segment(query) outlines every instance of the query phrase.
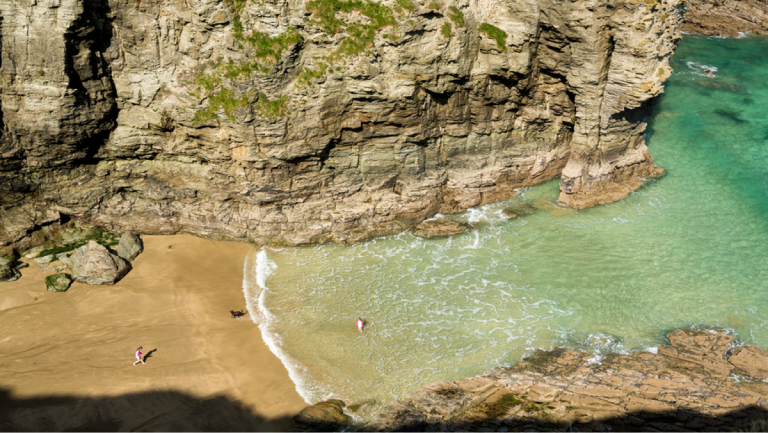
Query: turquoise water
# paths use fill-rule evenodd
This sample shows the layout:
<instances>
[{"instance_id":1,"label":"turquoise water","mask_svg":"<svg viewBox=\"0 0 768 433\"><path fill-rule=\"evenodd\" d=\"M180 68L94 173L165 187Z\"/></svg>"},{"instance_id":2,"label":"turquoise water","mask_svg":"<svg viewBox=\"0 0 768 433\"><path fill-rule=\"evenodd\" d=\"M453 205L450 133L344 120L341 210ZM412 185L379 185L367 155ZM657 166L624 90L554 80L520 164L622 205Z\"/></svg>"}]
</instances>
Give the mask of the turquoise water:
<instances>
[{"instance_id":1,"label":"turquoise water","mask_svg":"<svg viewBox=\"0 0 768 433\"><path fill-rule=\"evenodd\" d=\"M387 403L429 382L469 377L499 365L512 365L538 348L568 346L599 354L647 349L664 342L664 335L674 328L717 327L734 331L741 341L768 347L768 116L768 38L722 39L685 37L672 62L675 71L648 127L647 142L657 165L668 169L668 176L652 182L620 202L576 212L557 207L558 185L556 180L524 190L510 200L467 211L449 218L473 223L479 229L451 238L423 240L406 233L349 246L325 245L308 248L272 248L252 252L246 259L244 288L251 312L260 325L265 339L286 364L304 399L313 402L333 396L349 401L370 401L360 414L366 418ZM507 220L500 211L520 202L534 205L539 211L521 218ZM353 327L359 315L369 325L361 336Z\"/></svg>"}]
</instances>

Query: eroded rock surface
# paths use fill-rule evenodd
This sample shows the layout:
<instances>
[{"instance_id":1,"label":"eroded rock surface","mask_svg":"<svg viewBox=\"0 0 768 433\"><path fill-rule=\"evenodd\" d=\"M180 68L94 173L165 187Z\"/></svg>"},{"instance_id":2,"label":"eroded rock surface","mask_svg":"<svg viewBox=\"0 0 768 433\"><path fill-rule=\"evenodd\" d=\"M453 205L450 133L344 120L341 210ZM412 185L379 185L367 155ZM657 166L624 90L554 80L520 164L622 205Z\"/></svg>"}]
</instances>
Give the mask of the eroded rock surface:
<instances>
[{"instance_id":1,"label":"eroded rock surface","mask_svg":"<svg viewBox=\"0 0 768 433\"><path fill-rule=\"evenodd\" d=\"M691 8L688 12L682 28L686 33L735 37L746 34L768 34L768 0L741 0L737 1L727 0L691 0Z\"/></svg>"},{"instance_id":2,"label":"eroded rock surface","mask_svg":"<svg viewBox=\"0 0 768 433\"><path fill-rule=\"evenodd\" d=\"M574 350L560 349L539 352L511 368L498 368L466 380L433 383L417 390L385 408L376 421L361 428L373 431L417 430L422 431L517 431L521 429L587 431L637 431L730 430L768 414L768 385L763 380L768 352L749 345L737 348L729 358L724 357L734 343L734 337L722 331L697 331L688 329L674 331L668 336L670 344L658 346L657 353L639 352L630 355L610 354L597 363L590 361L591 355ZM739 378L735 373L752 376Z\"/></svg>"},{"instance_id":3,"label":"eroded rock surface","mask_svg":"<svg viewBox=\"0 0 768 433\"><path fill-rule=\"evenodd\" d=\"M0 245L21 242L33 229L71 217L119 231L192 234L277 243L348 242L406 230L439 212L451 213L513 195L515 189L562 175L560 202L568 206L583 207L619 199L659 172L646 149L643 134L653 99L662 92L687 1L495 0L387 1L357 9L347 0L184 1L60 0L0 0L1 33Z\"/></svg>"},{"instance_id":4,"label":"eroded rock surface","mask_svg":"<svg viewBox=\"0 0 768 433\"><path fill-rule=\"evenodd\" d=\"M92 285L110 285L115 283L128 273L130 269L130 264L122 258L112 253L105 247L93 241L77 249L69 258L69 267L72 272L72 277L76 281Z\"/></svg>"}]
</instances>

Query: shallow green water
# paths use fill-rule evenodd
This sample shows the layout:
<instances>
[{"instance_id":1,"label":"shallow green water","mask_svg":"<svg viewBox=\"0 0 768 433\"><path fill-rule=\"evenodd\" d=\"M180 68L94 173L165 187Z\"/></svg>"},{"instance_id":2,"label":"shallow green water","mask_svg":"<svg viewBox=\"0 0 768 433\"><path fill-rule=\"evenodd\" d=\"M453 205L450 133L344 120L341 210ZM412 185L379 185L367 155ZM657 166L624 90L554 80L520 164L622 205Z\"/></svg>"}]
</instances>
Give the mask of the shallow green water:
<instances>
[{"instance_id":1,"label":"shallow green water","mask_svg":"<svg viewBox=\"0 0 768 433\"><path fill-rule=\"evenodd\" d=\"M512 200L471 210L450 218L471 222L481 229L448 239L423 240L406 233L346 247L332 245L255 251L246 259L244 288L251 312L259 322L265 339L286 364L301 394L310 402L334 396L348 401L375 400L362 414L366 417L394 399L431 381L458 379L481 373L495 366L513 364L536 349L567 345L594 353L641 350L660 344L670 330L683 327L719 327L733 330L742 341L768 347L768 121L768 38L716 39L686 37L673 60L674 71L648 130L648 144L656 164L669 170L667 176L648 185L621 202L576 212L557 208L558 184L554 181L524 190ZM521 201L538 207L537 213L510 221L502 216L501 209ZM359 315L369 324L362 336L353 327Z\"/></svg>"}]
</instances>

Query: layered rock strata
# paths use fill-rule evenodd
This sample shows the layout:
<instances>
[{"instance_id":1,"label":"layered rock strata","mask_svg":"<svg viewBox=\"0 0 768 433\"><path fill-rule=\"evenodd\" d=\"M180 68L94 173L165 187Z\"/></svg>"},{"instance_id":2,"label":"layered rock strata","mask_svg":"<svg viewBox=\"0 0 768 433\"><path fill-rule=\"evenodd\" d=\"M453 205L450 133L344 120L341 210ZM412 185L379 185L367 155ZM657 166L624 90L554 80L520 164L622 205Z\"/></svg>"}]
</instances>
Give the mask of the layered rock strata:
<instances>
[{"instance_id":1,"label":"layered rock strata","mask_svg":"<svg viewBox=\"0 0 768 433\"><path fill-rule=\"evenodd\" d=\"M189 233L266 243L299 244L329 241L346 242L402 231L439 212L450 213L513 195L516 189L561 176L561 204L582 207L620 199L657 173L642 137L651 106L671 71L667 62L680 38L679 29L687 4L684 0L642 1L581 0L565 2L549 0L385 0L378 4L362 0L216 0L0 0L0 109L0 246L18 242L35 229L70 217L116 230L150 233Z\"/></svg>"},{"instance_id":2,"label":"layered rock strata","mask_svg":"<svg viewBox=\"0 0 768 433\"><path fill-rule=\"evenodd\" d=\"M741 0L737 1L717 0L691 0L691 7L682 26L682 30L687 33L708 35L737 37L749 34L758 35L768 34L768 0Z\"/></svg>"},{"instance_id":3,"label":"layered rock strata","mask_svg":"<svg viewBox=\"0 0 768 433\"><path fill-rule=\"evenodd\" d=\"M688 329L673 331L668 337L670 345L658 345L657 353L639 352L629 355L611 354L596 362L592 355L574 350L560 349L539 352L511 368L497 368L476 377L458 381L432 383L407 395L383 409L377 420L361 428L367 431L517 431L524 430L549 431L726 431L744 427L748 422L768 416L767 352L750 345L734 348L734 338L722 331L696 331ZM312 427L307 418L297 419L304 428ZM326 419L315 415L314 422Z\"/></svg>"}]
</instances>

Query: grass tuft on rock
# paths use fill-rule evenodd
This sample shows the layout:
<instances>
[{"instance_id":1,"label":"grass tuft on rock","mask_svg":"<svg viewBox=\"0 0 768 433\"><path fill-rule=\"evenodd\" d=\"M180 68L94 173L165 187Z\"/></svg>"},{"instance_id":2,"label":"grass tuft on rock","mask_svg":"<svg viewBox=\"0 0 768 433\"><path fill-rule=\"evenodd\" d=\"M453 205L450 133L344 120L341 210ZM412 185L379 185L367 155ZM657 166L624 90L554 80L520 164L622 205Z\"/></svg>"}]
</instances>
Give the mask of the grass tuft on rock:
<instances>
[{"instance_id":1,"label":"grass tuft on rock","mask_svg":"<svg viewBox=\"0 0 768 433\"><path fill-rule=\"evenodd\" d=\"M455 23L456 23L458 27L464 27L464 13L454 6L450 6L448 14L449 19Z\"/></svg>"},{"instance_id":2,"label":"grass tuft on rock","mask_svg":"<svg viewBox=\"0 0 768 433\"><path fill-rule=\"evenodd\" d=\"M478 31L484 33L489 37L495 40L500 51L507 51L506 40L508 36L506 32L490 24L486 23L482 23L478 28Z\"/></svg>"},{"instance_id":3,"label":"grass tuft on rock","mask_svg":"<svg viewBox=\"0 0 768 433\"><path fill-rule=\"evenodd\" d=\"M450 38L452 33L451 24L446 22L441 27L441 31L442 35L446 38Z\"/></svg>"}]
</instances>

